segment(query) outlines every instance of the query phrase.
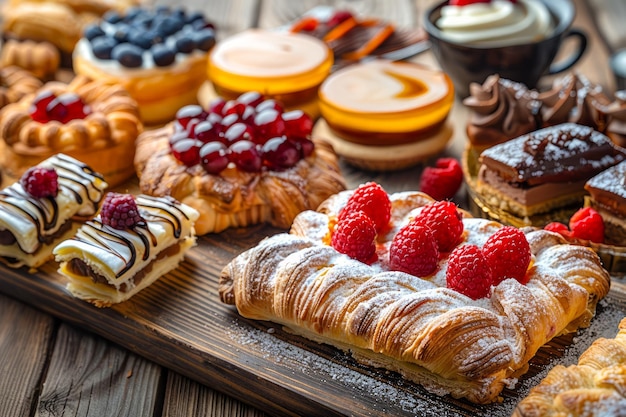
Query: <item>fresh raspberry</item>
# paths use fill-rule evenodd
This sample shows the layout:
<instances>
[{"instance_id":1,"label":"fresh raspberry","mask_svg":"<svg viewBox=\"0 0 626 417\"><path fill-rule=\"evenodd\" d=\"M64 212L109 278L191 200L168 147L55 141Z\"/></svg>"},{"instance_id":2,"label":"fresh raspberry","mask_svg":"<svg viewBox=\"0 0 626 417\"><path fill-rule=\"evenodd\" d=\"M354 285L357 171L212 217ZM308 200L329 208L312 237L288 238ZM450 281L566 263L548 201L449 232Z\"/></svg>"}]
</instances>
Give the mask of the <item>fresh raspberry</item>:
<instances>
[{"instance_id":1,"label":"fresh raspberry","mask_svg":"<svg viewBox=\"0 0 626 417\"><path fill-rule=\"evenodd\" d=\"M20 183L27 193L36 198L56 197L58 193L58 175L54 169L35 166L27 170L20 179Z\"/></svg>"},{"instance_id":2,"label":"fresh raspberry","mask_svg":"<svg viewBox=\"0 0 626 417\"><path fill-rule=\"evenodd\" d=\"M389 265L392 270L405 272L416 276L423 277L433 274L437 268L439 256L439 252L433 232L427 225L422 224L412 221L405 226L395 235L390 247L389 256Z\"/></svg>"},{"instance_id":3,"label":"fresh raspberry","mask_svg":"<svg viewBox=\"0 0 626 417\"><path fill-rule=\"evenodd\" d=\"M371 264L377 260L376 247L376 232L374 224L370 218L363 211L355 211L347 214L337 222L331 240L332 246L338 251L364 263Z\"/></svg>"},{"instance_id":4,"label":"fresh raspberry","mask_svg":"<svg viewBox=\"0 0 626 417\"><path fill-rule=\"evenodd\" d=\"M504 226L497 231L487 239L482 249L485 257L493 273L493 285L496 285L506 278L513 278L523 284L527 283L526 273L531 260L531 253L530 246L525 235L520 229L510 226Z\"/></svg>"},{"instance_id":5,"label":"fresh raspberry","mask_svg":"<svg viewBox=\"0 0 626 417\"><path fill-rule=\"evenodd\" d=\"M463 180L463 173L459 162L453 158L441 158L436 161L435 167L425 167L420 180L420 190L437 200L443 200L452 198L460 188Z\"/></svg>"},{"instance_id":6,"label":"fresh raspberry","mask_svg":"<svg viewBox=\"0 0 626 417\"><path fill-rule=\"evenodd\" d=\"M491 286L493 281L491 269L481 250L478 246L470 244L466 244L457 247L452 251L449 257L446 273L446 279L447 287L463 294L475 300L489 296Z\"/></svg>"},{"instance_id":7,"label":"fresh raspberry","mask_svg":"<svg viewBox=\"0 0 626 417\"><path fill-rule=\"evenodd\" d=\"M550 231L561 235L566 238L572 237L571 231L569 230L568 226L560 222L550 222L544 226L544 230Z\"/></svg>"},{"instance_id":8,"label":"fresh raspberry","mask_svg":"<svg viewBox=\"0 0 626 417\"><path fill-rule=\"evenodd\" d=\"M387 192L378 184L374 182L368 182L357 187L348 200L346 205L339 214L339 221L350 212L363 211L373 221L377 233L381 232L388 226L391 215L391 203Z\"/></svg>"},{"instance_id":9,"label":"fresh raspberry","mask_svg":"<svg viewBox=\"0 0 626 417\"><path fill-rule=\"evenodd\" d=\"M110 226L116 229L121 230L132 228L140 224L145 224L145 220L141 217L135 200L133 196L129 194L124 194L109 192L106 196L101 209L100 215L103 224Z\"/></svg>"},{"instance_id":10,"label":"fresh raspberry","mask_svg":"<svg viewBox=\"0 0 626 417\"><path fill-rule=\"evenodd\" d=\"M477 3L491 3L491 0L450 0L448 5L459 6L463 6L472 4ZM516 3L516 0L509 0L513 3Z\"/></svg>"},{"instance_id":11,"label":"fresh raspberry","mask_svg":"<svg viewBox=\"0 0 626 417\"><path fill-rule=\"evenodd\" d=\"M457 206L453 203L449 201L438 201L424 206L415 220L422 224L428 225L432 230L440 252L449 252L460 242L464 227L461 213L457 210Z\"/></svg>"},{"instance_id":12,"label":"fresh raspberry","mask_svg":"<svg viewBox=\"0 0 626 417\"><path fill-rule=\"evenodd\" d=\"M572 215L569 222L569 226L572 236L577 238L591 241L597 243L603 243L604 239L604 228L605 228L603 220L601 216L597 211L590 207L587 207L580 209Z\"/></svg>"}]
</instances>

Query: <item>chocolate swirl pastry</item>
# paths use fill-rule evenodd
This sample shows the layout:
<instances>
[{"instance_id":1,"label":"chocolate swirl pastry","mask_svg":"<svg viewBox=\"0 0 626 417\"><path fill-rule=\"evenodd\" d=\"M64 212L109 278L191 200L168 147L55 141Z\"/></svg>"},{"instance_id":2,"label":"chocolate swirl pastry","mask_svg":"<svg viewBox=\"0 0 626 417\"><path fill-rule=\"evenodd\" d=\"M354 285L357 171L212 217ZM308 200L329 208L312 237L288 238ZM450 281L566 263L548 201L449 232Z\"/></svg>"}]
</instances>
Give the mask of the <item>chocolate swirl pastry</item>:
<instances>
[{"instance_id":1,"label":"chocolate swirl pastry","mask_svg":"<svg viewBox=\"0 0 626 417\"><path fill-rule=\"evenodd\" d=\"M69 279L67 288L73 296L90 302L99 307L105 307L126 300L151 284L157 279L176 267L183 258L188 249L195 245L194 222L199 215L195 210L169 197L158 198L141 195L136 197L138 211L145 222L132 228L120 230L104 225L99 215L86 223L77 231L74 237L59 244L54 250L55 259L61 263L59 272Z\"/></svg>"}]
</instances>

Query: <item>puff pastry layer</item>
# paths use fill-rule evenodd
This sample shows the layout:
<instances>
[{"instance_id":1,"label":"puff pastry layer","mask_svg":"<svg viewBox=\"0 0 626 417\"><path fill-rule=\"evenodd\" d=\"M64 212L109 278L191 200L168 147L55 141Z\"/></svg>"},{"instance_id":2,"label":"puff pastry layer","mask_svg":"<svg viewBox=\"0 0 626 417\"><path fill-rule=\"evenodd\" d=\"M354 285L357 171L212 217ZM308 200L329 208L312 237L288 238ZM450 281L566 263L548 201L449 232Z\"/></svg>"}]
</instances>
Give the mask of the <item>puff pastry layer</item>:
<instances>
[{"instance_id":1,"label":"puff pastry layer","mask_svg":"<svg viewBox=\"0 0 626 417\"><path fill-rule=\"evenodd\" d=\"M596 340L579 358L578 364L567 367L560 365L554 366L540 384L532 389L527 397L520 402L513 414L514 417L549 416L623 416L626 412L626 318L621 320L618 333L614 339L601 338Z\"/></svg>"},{"instance_id":2,"label":"puff pastry layer","mask_svg":"<svg viewBox=\"0 0 626 417\"><path fill-rule=\"evenodd\" d=\"M397 372L437 394L466 398L475 403L489 403L497 400L502 389L515 383L518 376L527 370L529 361L541 346L554 337L587 325L594 314L597 301L608 293L610 280L597 255L589 248L567 244L560 236L543 230L525 230L533 256L529 282L525 285L508 278L492 289L490 297L476 301L445 287L446 258L441 259L438 270L432 277L424 278L388 270L384 260L393 236L425 205L434 200L421 192L391 194L392 208L391 230L378 240L379 261L369 266L340 253L323 242L327 239L329 228L351 193L346 191L329 198L315 211L306 211L296 217L290 232L274 235L235 258L223 269L220 282L220 297L223 302L235 305L241 315L247 318L272 321L313 340L333 345L350 352L361 362ZM464 218L464 242L482 246L488 237L503 225L483 219Z\"/></svg>"}]
</instances>

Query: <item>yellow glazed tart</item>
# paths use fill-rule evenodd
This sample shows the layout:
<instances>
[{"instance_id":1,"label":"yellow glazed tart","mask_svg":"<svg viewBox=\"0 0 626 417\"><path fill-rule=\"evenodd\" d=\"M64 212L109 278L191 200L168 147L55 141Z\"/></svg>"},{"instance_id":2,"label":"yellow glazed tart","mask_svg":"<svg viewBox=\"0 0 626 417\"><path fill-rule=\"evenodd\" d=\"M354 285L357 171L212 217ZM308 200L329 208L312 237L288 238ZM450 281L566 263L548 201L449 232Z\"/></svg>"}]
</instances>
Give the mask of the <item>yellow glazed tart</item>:
<instances>
[{"instance_id":1,"label":"yellow glazed tart","mask_svg":"<svg viewBox=\"0 0 626 417\"><path fill-rule=\"evenodd\" d=\"M332 141L337 153L352 162L367 168L384 169L401 168L433 155L443 150L451 136L451 128L445 122L454 100L454 91L450 79L445 73L413 63L377 60L361 64L356 64L338 71L326 79L320 89L320 110L325 123L331 132Z\"/></svg>"},{"instance_id":2,"label":"yellow glazed tart","mask_svg":"<svg viewBox=\"0 0 626 417\"><path fill-rule=\"evenodd\" d=\"M305 111L314 118L319 115L317 99L318 88L330 72L333 62L333 53L325 43L318 39L303 34L259 30L255 29L243 32L218 43L209 56L208 75L217 94L227 99L234 99L243 93L249 91L257 91L268 97L278 99L287 110L298 109Z\"/></svg>"}]
</instances>

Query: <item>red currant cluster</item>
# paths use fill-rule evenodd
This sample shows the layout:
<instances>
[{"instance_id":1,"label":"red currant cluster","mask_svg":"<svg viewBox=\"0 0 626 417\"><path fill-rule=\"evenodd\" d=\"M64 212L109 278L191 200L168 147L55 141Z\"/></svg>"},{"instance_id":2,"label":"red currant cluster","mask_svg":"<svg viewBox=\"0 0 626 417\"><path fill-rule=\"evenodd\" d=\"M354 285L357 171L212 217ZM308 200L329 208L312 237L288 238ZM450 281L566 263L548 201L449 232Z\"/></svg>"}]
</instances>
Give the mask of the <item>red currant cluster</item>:
<instances>
[{"instance_id":1,"label":"red currant cluster","mask_svg":"<svg viewBox=\"0 0 626 417\"><path fill-rule=\"evenodd\" d=\"M83 102L80 96L72 92L63 93L57 96L55 93L49 90L45 90L37 94L29 109L29 113L32 119L41 123L47 123L51 121L57 121L62 123L66 123L75 119L83 119L91 113L91 108Z\"/></svg>"},{"instance_id":2,"label":"red currant cluster","mask_svg":"<svg viewBox=\"0 0 626 417\"><path fill-rule=\"evenodd\" d=\"M231 162L240 170L248 172L259 172L264 169L280 171L292 167L298 162L312 153L314 145L310 138L313 126L312 119L305 112L298 110L285 112L281 104L273 99L265 99L259 92L247 92L233 100L216 99L209 106L208 111L198 105L190 105L183 107L177 111L174 132L170 138L170 149L175 159L188 166L201 164L209 174L220 174Z\"/></svg>"}]
</instances>

